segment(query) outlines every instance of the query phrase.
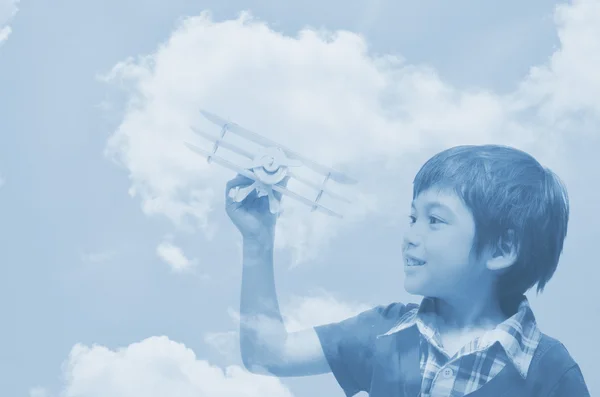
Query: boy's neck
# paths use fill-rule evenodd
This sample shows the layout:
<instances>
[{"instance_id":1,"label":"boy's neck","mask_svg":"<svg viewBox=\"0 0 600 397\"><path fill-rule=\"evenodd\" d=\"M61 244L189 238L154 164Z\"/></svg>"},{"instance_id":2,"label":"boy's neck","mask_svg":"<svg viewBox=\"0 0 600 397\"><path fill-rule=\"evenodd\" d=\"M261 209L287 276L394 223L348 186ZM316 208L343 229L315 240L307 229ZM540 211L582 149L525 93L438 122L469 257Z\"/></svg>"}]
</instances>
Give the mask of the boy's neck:
<instances>
[{"instance_id":1,"label":"boy's neck","mask_svg":"<svg viewBox=\"0 0 600 397\"><path fill-rule=\"evenodd\" d=\"M466 296L455 297L451 299L447 299L435 298L435 308L439 321L439 331L443 333L448 333L463 332L473 330L489 330L494 328L508 317L502 310L498 300L488 296Z\"/></svg>"}]
</instances>

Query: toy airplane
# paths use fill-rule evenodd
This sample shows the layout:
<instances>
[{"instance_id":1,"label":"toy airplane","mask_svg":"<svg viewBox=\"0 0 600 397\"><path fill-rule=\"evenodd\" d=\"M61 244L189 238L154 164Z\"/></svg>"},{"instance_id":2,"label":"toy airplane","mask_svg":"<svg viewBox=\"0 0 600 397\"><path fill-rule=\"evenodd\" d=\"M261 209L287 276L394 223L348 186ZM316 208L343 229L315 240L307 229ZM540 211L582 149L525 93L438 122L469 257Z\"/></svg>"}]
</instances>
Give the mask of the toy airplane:
<instances>
[{"instance_id":1,"label":"toy airplane","mask_svg":"<svg viewBox=\"0 0 600 397\"><path fill-rule=\"evenodd\" d=\"M342 196L330 191L325 185L330 180L344 184L355 184L355 180L336 170L319 164L260 135L206 111L201 110L201 114L211 122L220 126L221 130L219 137L192 128L196 133L213 142L213 148L210 152L185 141L186 146L196 153L206 157L209 163L214 162L239 173L254 181L250 186L233 189L229 192L229 196L236 202L241 202L256 188L259 197L268 196L270 212L275 214L280 212L279 203L272 191L276 191L310 206L312 211L319 210L329 215L342 218L341 215L318 203L324 193L333 198L346 202L351 202ZM312 201L278 184L287 176L293 178L306 185L318 190L316 198ZM258 152L253 153L223 140L227 131L256 143L262 147ZM304 166L326 177L323 182L319 185L305 179L291 172L289 168ZM216 150L221 147L248 158L248 163L239 165L217 155Z\"/></svg>"}]
</instances>

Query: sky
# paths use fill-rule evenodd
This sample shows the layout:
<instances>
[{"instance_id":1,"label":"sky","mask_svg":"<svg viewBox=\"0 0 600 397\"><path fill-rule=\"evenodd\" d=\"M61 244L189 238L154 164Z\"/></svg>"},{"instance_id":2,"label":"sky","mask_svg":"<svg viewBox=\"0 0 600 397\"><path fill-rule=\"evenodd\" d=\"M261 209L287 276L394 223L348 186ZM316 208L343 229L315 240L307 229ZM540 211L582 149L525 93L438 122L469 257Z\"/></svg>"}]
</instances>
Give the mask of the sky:
<instances>
[{"instance_id":1,"label":"sky","mask_svg":"<svg viewBox=\"0 0 600 397\"><path fill-rule=\"evenodd\" d=\"M600 143L600 1L509 0L493 4L474 0L409 2L404 0L308 1L291 5L264 1L106 0L102 2L0 0L0 315L0 395L13 397L180 396L344 396L331 374L286 380L250 374L242 368L237 343L242 240L224 212L224 186L235 173L204 161L181 144L186 140L208 149L208 143L192 133L192 127L216 134L219 129L202 118L198 109L206 109L360 180L356 187L331 186L354 199L350 205L332 201L327 204L346 215L340 221L287 199L277 227L276 276L278 294L288 331L342 319L379 304L421 300L404 292L400 242L408 220L412 177L426 159L442 149L459 144L503 143L528 151L565 181L571 200L571 216L562 262L542 295L528 294L541 330L561 341L579 364L592 394L600 393L600 381L594 374L594 339L600 320L599 270L595 259L600 220L600 173L594 163ZM312 195L305 187L290 180L289 189Z\"/></svg>"}]
</instances>

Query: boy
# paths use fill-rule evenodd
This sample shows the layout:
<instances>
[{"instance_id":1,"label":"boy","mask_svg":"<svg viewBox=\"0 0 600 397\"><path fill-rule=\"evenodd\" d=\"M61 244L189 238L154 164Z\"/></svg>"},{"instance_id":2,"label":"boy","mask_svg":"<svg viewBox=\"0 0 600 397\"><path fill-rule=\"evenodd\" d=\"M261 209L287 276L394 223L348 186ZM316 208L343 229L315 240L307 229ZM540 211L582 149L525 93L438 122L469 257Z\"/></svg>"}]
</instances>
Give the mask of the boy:
<instances>
[{"instance_id":1,"label":"boy","mask_svg":"<svg viewBox=\"0 0 600 397\"><path fill-rule=\"evenodd\" d=\"M566 235L569 212L567 193L557 176L524 152L506 146L484 145L455 147L437 154L425 163L414 179L409 231L403 241L405 288L408 293L424 296L420 305L395 303L378 306L343 321L291 333L286 332L277 302L273 271L273 248L276 217L270 213L266 199L251 195L243 203L233 203L226 193L227 213L243 236L243 268L241 298L240 348L244 364L250 372L278 376L302 376L332 372L347 397L365 390L371 397L398 396L450 396L455 397L518 396L589 396L581 371L564 346L538 329L524 293L536 284L540 293L556 269ZM228 183L227 190L249 184L249 180L239 176Z\"/></svg>"}]
</instances>

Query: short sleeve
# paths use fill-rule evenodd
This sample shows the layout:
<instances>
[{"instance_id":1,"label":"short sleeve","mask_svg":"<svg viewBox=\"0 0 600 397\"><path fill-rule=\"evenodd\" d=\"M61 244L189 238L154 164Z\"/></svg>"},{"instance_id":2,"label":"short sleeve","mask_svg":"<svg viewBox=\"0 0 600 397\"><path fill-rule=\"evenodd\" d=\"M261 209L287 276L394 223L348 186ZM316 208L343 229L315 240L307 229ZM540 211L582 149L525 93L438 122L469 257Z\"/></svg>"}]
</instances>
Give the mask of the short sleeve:
<instances>
[{"instance_id":1,"label":"short sleeve","mask_svg":"<svg viewBox=\"0 0 600 397\"><path fill-rule=\"evenodd\" d=\"M375 338L391 329L406 312L408 307L400 303L394 303L387 305L379 305L340 322L327 324L314 327L319 339L324 353L334 376L346 395L350 397L361 391L368 391L370 387L373 364L373 350Z\"/></svg>"},{"instance_id":2,"label":"short sleeve","mask_svg":"<svg viewBox=\"0 0 600 397\"><path fill-rule=\"evenodd\" d=\"M590 397L590 394L584 380L583 375L578 365L575 365L565 372L550 394L551 397Z\"/></svg>"}]
</instances>

